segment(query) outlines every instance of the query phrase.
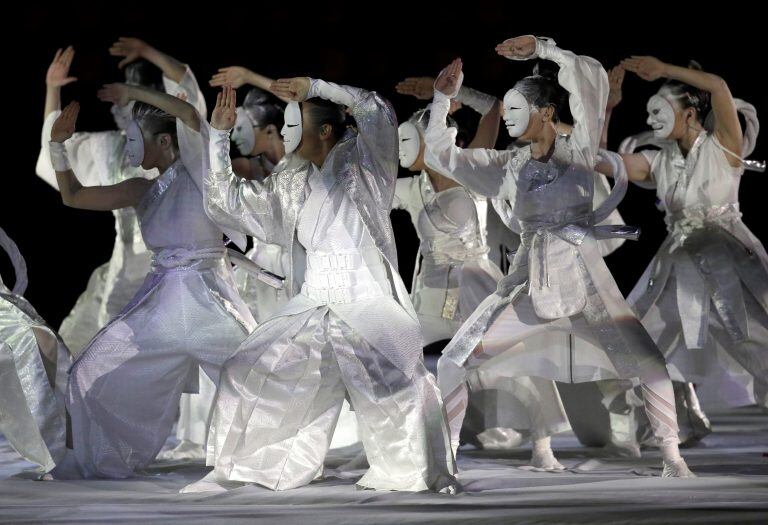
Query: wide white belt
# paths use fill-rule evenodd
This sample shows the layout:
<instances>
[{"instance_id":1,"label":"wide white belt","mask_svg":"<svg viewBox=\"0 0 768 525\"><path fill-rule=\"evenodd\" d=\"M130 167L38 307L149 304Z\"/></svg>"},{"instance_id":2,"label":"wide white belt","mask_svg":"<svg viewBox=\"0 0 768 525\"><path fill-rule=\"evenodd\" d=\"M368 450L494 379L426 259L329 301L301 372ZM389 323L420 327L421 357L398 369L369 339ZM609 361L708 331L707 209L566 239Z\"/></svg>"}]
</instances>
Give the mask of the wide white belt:
<instances>
[{"instance_id":1,"label":"wide white belt","mask_svg":"<svg viewBox=\"0 0 768 525\"><path fill-rule=\"evenodd\" d=\"M372 298L392 295L386 267L378 251L374 249L360 252L335 253L331 254L307 253L307 267L301 293L314 300L323 304L350 303Z\"/></svg>"}]
</instances>

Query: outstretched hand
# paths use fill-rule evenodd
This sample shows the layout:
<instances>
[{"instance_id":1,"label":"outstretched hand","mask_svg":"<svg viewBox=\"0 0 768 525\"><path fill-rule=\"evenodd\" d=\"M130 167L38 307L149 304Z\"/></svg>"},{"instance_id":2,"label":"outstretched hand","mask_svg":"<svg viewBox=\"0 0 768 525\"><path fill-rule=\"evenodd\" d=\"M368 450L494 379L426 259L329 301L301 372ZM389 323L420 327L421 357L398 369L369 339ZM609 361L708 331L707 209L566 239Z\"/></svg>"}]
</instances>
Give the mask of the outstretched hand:
<instances>
[{"instance_id":1,"label":"outstretched hand","mask_svg":"<svg viewBox=\"0 0 768 525\"><path fill-rule=\"evenodd\" d=\"M64 50L58 49L53 60L48 69L46 75L46 85L50 88L59 88L77 80L77 78L69 76L69 71L75 52L73 46L69 46Z\"/></svg>"},{"instance_id":2,"label":"outstretched hand","mask_svg":"<svg viewBox=\"0 0 768 525\"><path fill-rule=\"evenodd\" d=\"M309 77L297 77L286 79L279 79L275 81L270 85L269 90L278 97L291 101L300 102L306 100L310 86L310 81Z\"/></svg>"},{"instance_id":3,"label":"outstretched hand","mask_svg":"<svg viewBox=\"0 0 768 525\"><path fill-rule=\"evenodd\" d=\"M106 84L97 92L97 96L101 101L113 103L122 106L126 105L131 100L129 94L130 86L122 83L115 83L111 84Z\"/></svg>"},{"instance_id":4,"label":"outstretched hand","mask_svg":"<svg viewBox=\"0 0 768 525\"><path fill-rule=\"evenodd\" d=\"M120 57L125 57L119 62L118 67L121 69L142 57L143 51L149 46L143 41L136 38L124 37L120 37L117 42L113 43L109 50L110 55Z\"/></svg>"},{"instance_id":5,"label":"outstretched hand","mask_svg":"<svg viewBox=\"0 0 768 525\"><path fill-rule=\"evenodd\" d=\"M524 59L532 57L535 53L536 49L536 38L530 35L525 36L521 36L508 39L497 45L495 49L498 54L509 59Z\"/></svg>"},{"instance_id":6,"label":"outstretched hand","mask_svg":"<svg viewBox=\"0 0 768 525\"><path fill-rule=\"evenodd\" d=\"M458 90L462 71L463 64L461 59L457 58L441 71L434 84L434 89L435 89L448 96L454 96Z\"/></svg>"},{"instance_id":7,"label":"outstretched hand","mask_svg":"<svg viewBox=\"0 0 768 525\"><path fill-rule=\"evenodd\" d=\"M236 91L232 86L224 85L221 92L217 94L216 104L212 113L210 123L213 128L221 130L229 130L234 127L236 120Z\"/></svg>"},{"instance_id":8,"label":"outstretched hand","mask_svg":"<svg viewBox=\"0 0 768 525\"><path fill-rule=\"evenodd\" d=\"M653 81L665 76L665 64L657 58L649 56L633 56L621 61L621 66L626 70L634 73L642 79L648 81Z\"/></svg>"},{"instance_id":9,"label":"outstretched hand","mask_svg":"<svg viewBox=\"0 0 768 525\"><path fill-rule=\"evenodd\" d=\"M229 67L220 68L217 73L213 75L209 82L210 86L215 87L220 87L228 85L235 89L239 88L245 84L249 70L243 67L237 66L231 66Z\"/></svg>"},{"instance_id":10,"label":"outstretched hand","mask_svg":"<svg viewBox=\"0 0 768 525\"><path fill-rule=\"evenodd\" d=\"M79 112L79 103L75 101L68 104L54 122L51 131L51 141L61 143L65 141L71 137L75 130L76 122Z\"/></svg>"},{"instance_id":11,"label":"outstretched hand","mask_svg":"<svg viewBox=\"0 0 768 525\"><path fill-rule=\"evenodd\" d=\"M420 100L428 100L432 98L435 83L435 79L431 77L408 77L396 85L396 91L400 94L413 96Z\"/></svg>"},{"instance_id":12,"label":"outstretched hand","mask_svg":"<svg viewBox=\"0 0 768 525\"><path fill-rule=\"evenodd\" d=\"M607 105L607 109L611 110L617 106L622 100L622 86L625 74L625 70L620 64L608 70L609 90Z\"/></svg>"}]
</instances>

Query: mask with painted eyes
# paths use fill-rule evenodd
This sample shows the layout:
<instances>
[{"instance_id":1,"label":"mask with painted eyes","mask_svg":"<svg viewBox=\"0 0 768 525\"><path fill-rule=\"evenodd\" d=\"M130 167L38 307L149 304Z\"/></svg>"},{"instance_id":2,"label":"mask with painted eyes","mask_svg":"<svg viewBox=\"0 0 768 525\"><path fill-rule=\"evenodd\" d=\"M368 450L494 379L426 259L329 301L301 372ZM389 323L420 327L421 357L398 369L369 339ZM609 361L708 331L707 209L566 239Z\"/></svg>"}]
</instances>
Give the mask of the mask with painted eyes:
<instances>
[{"instance_id":1,"label":"mask with painted eyes","mask_svg":"<svg viewBox=\"0 0 768 525\"><path fill-rule=\"evenodd\" d=\"M130 165L134 167L140 167L144 159L145 151L143 134L141 128L136 120L131 120L126 129L126 152Z\"/></svg>"},{"instance_id":2,"label":"mask with painted eyes","mask_svg":"<svg viewBox=\"0 0 768 525\"><path fill-rule=\"evenodd\" d=\"M503 119L509 135L513 138L517 138L523 135L527 129L530 121L530 114L533 108L528 102L524 95L515 89L510 89L505 95L503 101L504 112L503 113Z\"/></svg>"},{"instance_id":3,"label":"mask with painted eyes","mask_svg":"<svg viewBox=\"0 0 768 525\"><path fill-rule=\"evenodd\" d=\"M118 129L125 130L133 119L133 107L136 101L131 101L124 105L113 104L110 109L113 118Z\"/></svg>"},{"instance_id":4,"label":"mask with painted eyes","mask_svg":"<svg viewBox=\"0 0 768 525\"><path fill-rule=\"evenodd\" d=\"M241 155L246 156L250 156L255 146L255 142L256 138L254 130L254 124L243 107L239 106L236 112L236 121L232 132L231 137Z\"/></svg>"},{"instance_id":5,"label":"mask with painted eyes","mask_svg":"<svg viewBox=\"0 0 768 525\"><path fill-rule=\"evenodd\" d=\"M417 128L412 122L404 122L398 127L399 145L399 155L400 165L404 168L410 168L416 161L419 154L421 143L421 138Z\"/></svg>"},{"instance_id":6,"label":"mask with painted eyes","mask_svg":"<svg viewBox=\"0 0 768 525\"><path fill-rule=\"evenodd\" d=\"M302 117L300 104L297 102L291 102L285 107L284 118L284 124L281 131L282 135L286 154L290 153L296 150L301 142L302 132Z\"/></svg>"},{"instance_id":7,"label":"mask with painted eyes","mask_svg":"<svg viewBox=\"0 0 768 525\"><path fill-rule=\"evenodd\" d=\"M667 139L673 133L675 122L675 110L671 101L667 98L658 94L654 94L649 100L647 104L647 110L648 114L647 123L652 128L654 137L662 139Z\"/></svg>"}]
</instances>

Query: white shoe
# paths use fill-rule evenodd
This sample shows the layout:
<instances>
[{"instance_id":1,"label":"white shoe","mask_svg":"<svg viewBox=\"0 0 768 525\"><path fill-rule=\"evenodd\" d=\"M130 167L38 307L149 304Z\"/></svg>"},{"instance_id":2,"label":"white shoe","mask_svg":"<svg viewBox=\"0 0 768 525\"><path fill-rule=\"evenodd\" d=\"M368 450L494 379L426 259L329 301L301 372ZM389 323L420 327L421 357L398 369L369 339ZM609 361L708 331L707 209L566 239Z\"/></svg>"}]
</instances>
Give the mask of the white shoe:
<instances>
[{"instance_id":1,"label":"white shoe","mask_svg":"<svg viewBox=\"0 0 768 525\"><path fill-rule=\"evenodd\" d=\"M534 449L531 460L531 466L535 468L548 471L565 470L565 468L555 457L551 447L542 452L540 452Z\"/></svg>"},{"instance_id":2,"label":"white shoe","mask_svg":"<svg viewBox=\"0 0 768 525\"><path fill-rule=\"evenodd\" d=\"M680 459L672 462L663 461L663 466L662 477L669 477L690 478L697 477L688 467L684 459Z\"/></svg>"}]
</instances>

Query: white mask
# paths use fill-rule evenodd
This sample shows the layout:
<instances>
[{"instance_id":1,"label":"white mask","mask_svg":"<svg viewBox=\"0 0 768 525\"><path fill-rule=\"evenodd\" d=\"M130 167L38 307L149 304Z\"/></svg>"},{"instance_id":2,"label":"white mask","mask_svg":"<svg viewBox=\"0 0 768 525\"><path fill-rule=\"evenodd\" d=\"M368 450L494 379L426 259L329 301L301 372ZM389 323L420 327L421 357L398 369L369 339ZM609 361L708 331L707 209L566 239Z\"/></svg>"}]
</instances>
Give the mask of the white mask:
<instances>
[{"instance_id":1,"label":"white mask","mask_svg":"<svg viewBox=\"0 0 768 525\"><path fill-rule=\"evenodd\" d=\"M126 151L130 165L134 167L140 167L144 159L145 150L144 149L144 139L141 128L136 120L131 120L126 129Z\"/></svg>"},{"instance_id":2,"label":"white mask","mask_svg":"<svg viewBox=\"0 0 768 525\"><path fill-rule=\"evenodd\" d=\"M647 124L652 128L654 137L662 139L666 139L673 133L675 122L675 111L671 102L665 97L655 93L649 100L647 104L647 109L648 115Z\"/></svg>"},{"instance_id":3,"label":"white mask","mask_svg":"<svg viewBox=\"0 0 768 525\"><path fill-rule=\"evenodd\" d=\"M243 107L237 107L236 114L236 121L232 132L231 137L241 155L246 156L250 156L255 146L255 142L256 138L254 128L254 124Z\"/></svg>"},{"instance_id":4,"label":"white mask","mask_svg":"<svg viewBox=\"0 0 768 525\"><path fill-rule=\"evenodd\" d=\"M530 115L532 108L525 97L520 92L513 88L508 91L505 95L503 101L504 110L503 117L508 133L513 138L517 138L523 135L527 129L530 121Z\"/></svg>"},{"instance_id":5,"label":"white mask","mask_svg":"<svg viewBox=\"0 0 768 525\"><path fill-rule=\"evenodd\" d=\"M300 104L297 102L291 102L285 107L284 118L284 124L281 131L282 135L286 154L290 153L296 150L301 142L302 132L302 117Z\"/></svg>"},{"instance_id":6,"label":"white mask","mask_svg":"<svg viewBox=\"0 0 768 525\"><path fill-rule=\"evenodd\" d=\"M399 155L400 165L404 168L410 168L416 161L419 154L421 143L421 138L417 128L412 122L404 122L398 127L399 145Z\"/></svg>"},{"instance_id":7,"label":"white mask","mask_svg":"<svg viewBox=\"0 0 768 525\"><path fill-rule=\"evenodd\" d=\"M110 111L116 124L118 129L125 130L133 118L132 112L135 101L131 101L122 106L115 104L111 105Z\"/></svg>"}]
</instances>

